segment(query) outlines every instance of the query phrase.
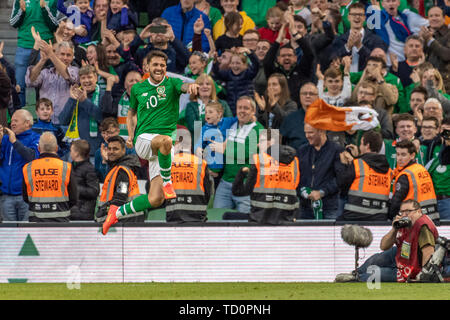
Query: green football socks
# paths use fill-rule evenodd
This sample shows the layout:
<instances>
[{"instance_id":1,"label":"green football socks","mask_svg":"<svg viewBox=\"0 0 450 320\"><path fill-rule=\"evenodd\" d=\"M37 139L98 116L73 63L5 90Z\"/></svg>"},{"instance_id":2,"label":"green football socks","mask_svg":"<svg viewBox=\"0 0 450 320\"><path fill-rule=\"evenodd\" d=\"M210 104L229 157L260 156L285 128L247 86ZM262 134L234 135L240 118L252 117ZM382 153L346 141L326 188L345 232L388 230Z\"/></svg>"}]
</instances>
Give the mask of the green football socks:
<instances>
[{"instance_id":1,"label":"green football socks","mask_svg":"<svg viewBox=\"0 0 450 320\"><path fill-rule=\"evenodd\" d=\"M159 150L158 153L158 160L160 168L160 173L163 180L163 185L165 185L170 182L171 182L171 164L172 166L171 152L167 155L162 154Z\"/></svg>"},{"instance_id":2,"label":"green football socks","mask_svg":"<svg viewBox=\"0 0 450 320\"><path fill-rule=\"evenodd\" d=\"M152 207L148 199L148 195L144 194L139 196L130 202L127 203L123 205L117 210L116 215L118 217L125 216L134 213L143 211Z\"/></svg>"}]
</instances>

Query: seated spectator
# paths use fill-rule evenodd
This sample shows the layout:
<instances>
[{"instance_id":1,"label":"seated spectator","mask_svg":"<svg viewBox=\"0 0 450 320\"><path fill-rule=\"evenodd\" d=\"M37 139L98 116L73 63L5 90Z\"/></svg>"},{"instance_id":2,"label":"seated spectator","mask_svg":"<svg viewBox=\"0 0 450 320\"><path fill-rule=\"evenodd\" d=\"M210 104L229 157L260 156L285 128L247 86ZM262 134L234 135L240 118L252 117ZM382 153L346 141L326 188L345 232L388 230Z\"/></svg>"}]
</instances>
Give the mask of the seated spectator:
<instances>
[{"instance_id":1,"label":"seated spectator","mask_svg":"<svg viewBox=\"0 0 450 320\"><path fill-rule=\"evenodd\" d=\"M350 100L352 92L352 87L350 81L349 73L350 61L348 58L343 59L344 63L345 61L344 74L338 69L332 67L327 69L323 75L320 70L320 65L317 66L317 73L316 73L318 80L317 86L319 91L319 97L327 103L335 106L342 107Z\"/></svg>"},{"instance_id":2,"label":"seated spectator","mask_svg":"<svg viewBox=\"0 0 450 320\"><path fill-rule=\"evenodd\" d=\"M201 17L203 21L205 30L206 29L212 30L210 21L207 15L194 7L194 0L181 0L178 5L169 7L165 9L161 16L163 18L172 26L174 34L177 39L180 39L187 48L192 48L192 43L194 35L194 29L193 27L198 18ZM209 52L210 48L209 42L203 30L202 39L202 48L204 52Z\"/></svg>"},{"instance_id":3,"label":"seated spectator","mask_svg":"<svg viewBox=\"0 0 450 320\"><path fill-rule=\"evenodd\" d=\"M102 112L99 103L102 99L104 92L101 92L98 84L97 86L97 74L94 67L89 65L81 68L79 74L81 87L75 85L70 88L70 97L59 116L61 125L69 126L65 136L70 140L80 138L88 141L91 147L91 156L93 161L95 151L99 148L101 140L99 134L98 125L102 120Z\"/></svg>"},{"instance_id":4,"label":"seated spectator","mask_svg":"<svg viewBox=\"0 0 450 320\"><path fill-rule=\"evenodd\" d=\"M298 109L297 105L291 98L287 81L284 75L278 73L274 73L268 78L266 93L262 98L258 93L255 93L255 98L258 107L256 115L258 122L262 124L265 128L278 129L280 128L282 123L287 116Z\"/></svg>"},{"instance_id":5,"label":"seated spectator","mask_svg":"<svg viewBox=\"0 0 450 320\"><path fill-rule=\"evenodd\" d=\"M232 56L229 70L220 70L216 62L213 67L213 72L217 80L225 82L225 87L227 91L227 102L233 114L236 115L236 102L239 97L247 95L252 96L254 91L253 81L259 69L259 63L254 53L253 53L247 48L242 47ZM246 59L249 58L250 62Z\"/></svg>"},{"instance_id":6,"label":"seated spectator","mask_svg":"<svg viewBox=\"0 0 450 320\"><path fill-rule=\"evenodd\" d=\"M318 89L314 83L306 83L301 87L300 92L300 106L297 111L290 114L282 123L280 129L280 133L282 137L282 144L288 145L292 147L297 150L304 144L308 143L303 129L304 125L304 120L306 112L308 106L318 98Z\"/></svg>"},{"instance_id":7,"label":"seated spectator","mask_svg":"<svg viewBox=\"0 0 450 320\"><path fill-rule=\"evenodd\" d=\"M23 168L23 185L22 189L23 201L29 205L29 222L69 222L70 210L77 202L77 185L72 168L70 163L60 160L57 154L58 145L55 136L50 132L44 132L40 138L38 148L40 154L39 158L27 163ZM55 172L49 177L45 177L44 172ZM34 186L39 185L39 187Z\"/></svg>"},{"instance_id":8,"label":"seated spectator","mask_svg":"<svg viewBox=\"0 0 450 320\"><path fill-rule=\"evenodd\" d=\"M52 118L52 123L56 125L60 124L59 116L70 96L70 87L78 82L78 68L71 65L74 55L73 46L67 42L61 42L57 44L54 53L52 46L41 40L39 43L41 58L37 64L28 68L26 75L26 82L28 87L39 88L39 98L47 98L53 102L53 108L54 112ZM43 68L49 58L54 66L49 68Z\"/></svg>"},{"instance_id":9,"label":"seated spectator","mask_svg":"<svg viewBox=\"0 0 450 320\"><path fill-rule=\"evenodd\" d=\"M82 44L86 43L90 41L90 35L94 14L93 10L90 9L90 5L88 0L74 0L74 5L66 8L64 4L64 0L57 0L57 7L60 12L69 18L68 20L75 21L80 24L74 27L75 37L74 35L73 39L74 44Z\"/></svg>"},{"instance_id":10,"label":"seated spectator","mask_svg":"<svg viewBox=\"0 0 450 320\"><path fill-rule=\"evenodd\" d=\"M444 81L444 85L446 92L450 92L450 55L449 34L449 30L445 23L445 17L444 12L439 6L434 6L428 10L428 14L429 28L422 27L419 34L424 41L425 42L424 49L426 56L426 60L432 63L434 67L438 69L442 76Z\"/></svg>"},{"instance_id":11,"label":"seated spectator","mask_svg":"<svg viewBox=\"0 0 450 320\"><path fill-rule=\"evenodd\" d=\"M211 151L208 146L213 142L222 143L225 141L227 135L227 131L238 119L234 117L224 117L224 109L221 103L212 101L206 104L205 109L205 123L202 127L201 131L201 135L194 146L194 152L198 157L202 153L207 163L209 175L214 179L214 186L217 187L219 183L223 173L224 158L222 153L216 153L215 151ZM195 138L195 135L191 135L192 138Z\"/></svg>"},{"instance_id":12,"label":"seated spectator","mask_svg":"<svg viewBox=\"0 0 450 320\"><path fill-rule=\"evenodd\" d=\"M426 19L408 9L399 10L400 0L396 0L392 1L388 0L381 0L382 10L378 4L372 4L372 6L366 8L367 19L379 19L379 24L374 24L371 26L375 33L389 46L388 53L397 56L399 62L405 61L404 50L405 42L407 37L412 34L418 34L422 26L426 26L429 24Z\"/></svg>"},{"instance_id":13,"label":"seated spectator","mask_svg":"<svg viewBox=\"0 0 450 320\"><path fill-rule=\"evenodd\" d=\"M346 56L351 56L350 72L356 72L363 71L367 63L367 59L375 48L380 48L385 51L386 51L388 47L386 43L384 43L380 37L366 27L364 26L365 20L365 5L359 2L354 2L347 6L340 6L344 7L346 12L348 9L349 30L344 33L334 40L333 47L337 55L341 57Z\"/></svg>"},{"instance_id":14,"label":"seated spectator","mask_svg":"<svg viewBox=\"0 0 450 320\"><path fill-rule=\"evenodd\" d=\"M350 152L345 151L340 154L340 160L343 165L342 169L338 169L337 180L338 185L342 193L348 194L348 198L342 216L338 217L338 220L363 221L387 221L389 195L391 187L392 172L384 154L379 153L382 147L383 139L379 132L371 131L366 131L361 139L361 143L359 147L359 153L356 159Z\"/></svg>"},{"instance_id":15,"label":"seated spectator","mask_svg":"<svg viewBox=\"0 0 450 320\"><path fill-rule=\"evenodd\" d=\"M231 12L225 16L224 20L225 28L225 33L217 38L215 42L216 49L219 56L224 50L229 49L235 48L242 47L243 44L242 35L240 35L240 32L243 22L242 16L236 12Z\"/></svg>"},{"instance_id":16,"label":"seated spectator","mask_svg":"<svg viewBox=\"0 0 450 320\"><path fill-rule=\"evenodd\" d=\"M442 139L439 133L441 127L440 122L436 117L432 116L424 116L421 127L419 140L421 145L425 146L426 149L424 163L427 164L432 159L439 156L440 146L442 143Z\"/></svg>"},{"instance_id":17,"label":"seated spectator","mask_svg":"<svg viewBox=\"0 0 450 320\"><path fill-rule=\"evenodd\" d=\"M187 105L183 116L183 112L180 113L180 119L184 117L186 126L189 131L191 135L192 139L194 139L195 125L195 121L201 121L200 127L205 124L205 114L206 112L205 107L209 102L213 101L217 101L222 105L223 109L223 117L232 117L233 115L227 102L223 100L217 98L215 83L213 79L208 75L203 73L197 78L195 82L199 85L199 89L197 95L192 95L191 100Z\"/></svg>"},{"instance_id":18,"label":"seated spectator","mask_svg":"<svg viewBox=\"0 0 450 320\"><path fill-rule=\"evenodd\" d=\"M199 158L190 152L191 148L191 140L183 138L190 133L186 132L183 136L182 141L177 139L174 148L174 155L172 167L173 186L177 194L176 198L168 200L166 207L166 222L173 222L182 223L189 222L205 222L207 219L207 207L210 198L214 191L213 183L208 173L206 161ZM192 175L193 179L184 179L184 177Z\"/></svg>"},{"instance_id":19,"label":"seated spectator","mask_svg":"<svg viewBox=\"0 0 450 320\"><path fill-rule=\"evenodd\" d=\"M117 33L126 30L132 29L136 29L138 25L138 18L137 14L128 7L128 0L111 0L109 8L107 15L107 29L113 30Z\"/></svg>"},{"instance_id":20,"label":"seated spectator","mask_svg":"<svg viewBox=\"0 0 450 320\"><path fill-rule=\"evenodd\" d=\"M450 165L445 165L440 158L441 150L445 149L445 143L450 143L450 117L446 117L441 124L441 133L438 137L441 143L436 142L432 151L432 160L428 163L426 167L431 176L436 193L437 203L437 207L441 220L450 220Z\"/></svg>"},{"instance_id":21,"label":"seated spectator","mask_svg":"<svg viewBox=\"0 0 450 320\"><path fill-rule=\"evenodd\" d=\"M77 204L70 209L70 220L73 221L84 220L93 221L96 207L97 198L99 194L100 190L99 180L94 167L89 161L90 147L89 143L85 140L80 139L72 142L70 150L70 153L72 161L72 172L76 182L78 194L78 199Z\"/></svg>"},{"instance_id":22,"label":"seated spectator","mask_svg":"<svg viewBox=\"0 0 450 320\"><path fill-rule=\"evenodd\" d=\"M218 21L216 23L213 27L213 36L214 40L216 40L225 33L224 17L231 12L237 12L242 16L243 20L242 29L241 27L240 34L242 35L249 29L254 29L255 25L254 21L249 17L245 11L238 11L239 0L220 0L220 4L224 12L224 16Z\"/></svg>"},{"instance_id":23,"label":"seated spectator","mask_svg":"<svg viewBox=\"0 0 450 320\"><path fill-rule=\"evenodd\" d=\"M394 121L394 125L395 131L397 138L394 140L386 139L384 140L385 152L386 157L392 170L397 167L397 159L396 146L399 142L404 141L413 141L416 148L415 154L417 162L422 165L425 165L425 160L424 158L426 151L423 146L420 146L420 142L415 137L417 130L416 124L413 116L407 113L396 115Z\"/></svg>"},{"instance_id":24,"label":"seated spectator","mask_svg":"<svg viewBox=\"0 0 450 320\"><path fill-rule=\"evenodd\" d=\"M260 150L258 154L253 155L254 163L250 168L246 167L241 168L237 175L232 187L233 196L246 196L250 195L251 203L251 210L249 216L249 222L256 222L259 224L280 225L295 221L296 216L299 208L299 201L296 192L300 177L299 164L295 149L288 146L279 145L279 152L273 152L271 147L275 144L275 140L267 129L267 133L263 132L261 133L259 146ZM275 160L278 164L274 166Z\"/></svg>"},{"instance_id":25,"label":"seated spectator","mask_svg":"<svg viewBox=\"0 0 450 320\"><path fill-rule=\"evenodd\" d=\"M313 75L312 71L311 62L314 58L309 41L298 32L295 25L291 22L289 26L289 31L292 35L292 39L298 44L303 53L299 62L295 50L289 44L283 46L281 45L284 34L280 33L278 38L272 45L265 57L263 62L266 77L270 77L273 73L280 73L284 75L288 81L290 91L292 100L297 103L299 102L299 98L298 94L301 86L307 82L311 81Z\"/></svg>"},{"instance_id":26,"label":"seated spectator","mask_svg":"<svg viewBox=\"0 0 450 320\"><path fill-rule=\"evenodd\" d=\"M135 155L127 155L125 143L124 139L119 136L113 136L108 141L108 163L110 170L106 176L100 196L99 205L99 209L96 214L96 221L101 222L105 220L108 210L110 205L120 206L132 200L140 195L136 174L140 166L139 158ZM138 212L119 217L119 221L124 222L143 222L145 217L143 212Z\"/></svg>"},{"instance_id":27,"label":"seated spectator","mask_svg":"<svg viewBox=\"0 0 450 320\"><path fill-rule=\"evenodd\" d=\"M108 117L103 120L100 125L99 128L103 142L100 145L99 149L95 150L95 154L94 159L95 170L100 182L103 183L106 176L110 169L108 166L108 151L107 146L109 139L115 136L120 135L120 129L119 124L116 118L112 117ZM126 152L127 155L131 154L135 154L135 150L127 147Z\"/></svg>"},{"instance_id":28,"label":"seated spectator","mask_svg":"<svg viewBox=\"0 0 450 320\"><path fill-rule=\"evenodd\" d=\"M287 40L291 38L288 31L284 29L281 29L283 16L284 14L282 10L277 7L272 7L267 11L266 15L267 27L260 28L258 31L260 35L260 39L264 39L269 41L271 43L275 42L278 36L279 32L284 32Z\"/></svg>"},{"instance_id":29,"label":"seated spectator","mask_svg":"<svg viewBox=\"0 0 450 320\"><path fill-rule=\"evenodd\" d=\"M343 148L328 140L326 135L326 131L313 128L310 124L305 123L304 128L305 135L308 143L300 147L297 151L297 155L301 174L300 179L300 183L297 190L300 200L301 213L299 218L304 219L334 219L339 216L338 209L338 201L339 191L336 180L336 172L337 164L340 162L339 155L343 150Z\"/></svg>"},{"instance_id":30,"label":"seated spectator","mask_svg":"<svg viewBox=\"0 0 450 320\"><path fill-rule=\"evenodd\" d=\"M0 139L1 143L0 150L0 177L1 185L0 189L2 193L0 200L0 207L3 218L2 221L28 221L28 204L24 203L22 196L22 182L23 178L22 169L25 164L39 157L38 145L39 143L39 135L31 129L33 125L33 117L31 113L24 109L19 109L12 115L11 122L11 129L4 127L0 127Z\"/></svg>"},{"instance_id":31,"label":"seated spectator","mask_svg":"<svg viewBox=\"0 0 450 320\"><path fill-rule=\"evenodd\" d=\"M58 151L57 153L60 158L62 158L70 151L70 147L68 143L64 139L65 133L63 129L59 126L52 123L51 119L54 112L52 103L49 99L45 98L40 98L36 104L36 114L38 119L36 123L33 125L32 130L40 135L44 132L48 131L52 132L55 136L57 140L58 146Z\"/></svg>"},{"instance_id":32,"label":"seated spectator","mask_svg":"<svg viewBox=\"0 0 450 320\"><path fill-rule=\"evenodd\" d=\"M373 56L368 58L366 68L365 68L361 78L358 83L355 87L352 93L352 101L357 101L356 93L358 92L358 88L362 82L368 82L373 84L377 88L375 101L372 107L377 108L384 109L392 114L394 106L397 102L399 94L396 87L386 82L384 78L387 72L387 68L385 62L381 58L373 57Z\"/></svg>"},{"instance_id":33,"label":"seated spectator","mask_svg":"<svg viewBox=\"0 0 450 320\"><path fill-rule=\"evenodd\" d=\"M394 178L393 195L390 204L388 218L393 220L398 213L402 202L406 200L415 200L421 205L422 213L428 215L431 220L436 223L439 222L439 213L437 210L437 203L435 191L433 185L432 179L426 168L416 162L416 147L412 141L405 140L398 143L396 149L396 157L398 161L397 165L394 171Z\"/></svg>"},{"instance_id":34,"label":"seated spectator","mask_svg":"<svg viewBox=\"0 0 450 320\"><path fill-rule=\"evenodd\" d=\"M238 121L234 123L228 132L225 143L220 143L214 142L210 144L211 151L219 152L224 154L225 161L224 166L224 173L217 189L214 201L214 208L219 208L236 209L241 213L240 218L248 219L248 214L250 211L250 197L246 196L240 197L232 195L232 183L240 169L245 166L249 167L251 158L253 154L257 153L257 145L259 140L260 132L263 128L261 124L257 122L255 116L256 108L256 104L252 98L247 96L241 96L237 101L237 115ZM224 214L224 219L229 218L234 218Z\"/></svg>"}]
</instances>

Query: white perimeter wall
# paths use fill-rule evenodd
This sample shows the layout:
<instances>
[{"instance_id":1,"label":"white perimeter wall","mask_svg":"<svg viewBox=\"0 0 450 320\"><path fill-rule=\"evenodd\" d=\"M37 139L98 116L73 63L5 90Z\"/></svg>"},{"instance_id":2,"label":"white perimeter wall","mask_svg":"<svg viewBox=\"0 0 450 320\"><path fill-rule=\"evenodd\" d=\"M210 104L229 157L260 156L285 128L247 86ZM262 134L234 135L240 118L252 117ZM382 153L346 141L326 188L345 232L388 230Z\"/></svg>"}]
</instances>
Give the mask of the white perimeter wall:
<instances>
[{"instance_id":1,"label":"white perimeter wall","mask_svg":"<svg viewBox=\"0 0 450 320\"><path fill-rule=\"evenodd\" d=\"M252 227L240 226L228 226L224 227L139 227L117 228L106 236L101 235L97 227L0 228L0 282L8 282L12 279L24 279L28 282L57 282L64 283L72 281L91 282L281 282L308 281L333 281L336 273L352 271L354 267L354 248L344 243L340 237L341 226ZM365 250L360 250L360 264L373 253L379 252L379 243L382 236L389 230L389 226L370 226L374 239L371 246ZM18 255L29 234L39 255ZM442 226L438 228L441 235L450 237L450 226Z\"/></svg>"}]
</instances>

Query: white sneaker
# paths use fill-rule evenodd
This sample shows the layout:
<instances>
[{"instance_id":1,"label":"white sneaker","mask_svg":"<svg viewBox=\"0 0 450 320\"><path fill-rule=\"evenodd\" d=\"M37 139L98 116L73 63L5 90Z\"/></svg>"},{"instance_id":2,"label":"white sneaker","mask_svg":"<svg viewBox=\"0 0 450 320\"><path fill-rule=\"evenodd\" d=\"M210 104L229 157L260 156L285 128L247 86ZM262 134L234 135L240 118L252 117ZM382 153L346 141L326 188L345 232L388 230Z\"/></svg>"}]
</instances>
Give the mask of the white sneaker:
<instances>
[{"instance_id":1,"label":"white sneaker","mask_svg":"<svg viewBox=\"0 0 450 320\"><path fill-rule=\"evenodd\" d=\"M357 280L355 275L352 271L352 273L341 273L336 276L335 281L336 282L356 282Z\"/></svg>"}]
</instances>

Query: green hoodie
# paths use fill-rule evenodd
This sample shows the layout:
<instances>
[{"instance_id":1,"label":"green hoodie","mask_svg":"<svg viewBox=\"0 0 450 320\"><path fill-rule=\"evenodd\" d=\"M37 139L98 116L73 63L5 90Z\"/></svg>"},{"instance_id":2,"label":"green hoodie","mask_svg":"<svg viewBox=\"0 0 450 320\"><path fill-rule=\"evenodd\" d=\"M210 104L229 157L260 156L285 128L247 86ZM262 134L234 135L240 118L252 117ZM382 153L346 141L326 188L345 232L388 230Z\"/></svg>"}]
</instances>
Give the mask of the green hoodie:
<instances>
[{"instance_id":1,"label":"green hoodie","mask_svg":"<svg viewBox=\"0 0 450 320\"><path fill-rule=\"evenodd\" d=\"M58 22L56 17L57 13L56 4L57 0L46 0L46 6L41 9L39 0L25 0L26 8L24 12L20 7L20 0L15 0L10 20L10 25L15 28L18 28L18 47L31 49L34 45L34 39L31 32L31 27L34 26L35 30L39 33L41 38L47 41L54 38L53 32L58 28Z\"/></svg>"}]
</instances>

